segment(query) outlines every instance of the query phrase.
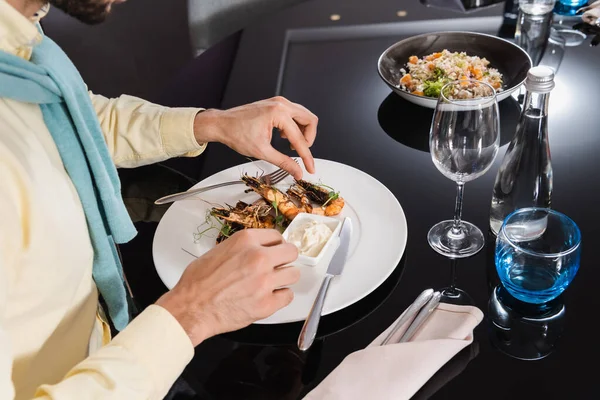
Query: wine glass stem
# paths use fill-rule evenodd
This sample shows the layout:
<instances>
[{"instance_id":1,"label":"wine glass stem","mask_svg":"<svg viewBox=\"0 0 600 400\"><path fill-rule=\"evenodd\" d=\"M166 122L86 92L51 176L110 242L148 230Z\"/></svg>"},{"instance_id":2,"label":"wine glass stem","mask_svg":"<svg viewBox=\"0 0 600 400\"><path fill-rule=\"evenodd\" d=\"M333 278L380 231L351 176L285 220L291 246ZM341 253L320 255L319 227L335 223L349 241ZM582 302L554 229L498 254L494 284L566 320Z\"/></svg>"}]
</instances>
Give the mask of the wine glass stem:
<instances>
[{"instance_id":1,"label":"wine glass stem","mask_svg":"<svg viewBox=\"0 0 600 400\"><path fill-rule=\"evenodd\" d=\"M462 208L464 188L464 182L457 182L457 191L455 209L454 219L452 229L452 235L460 235L462 232L461 218L462 214Z\"/></svg>"},{"instance_id":2,"label":"wine glass stem","mask_svg":"<svg viewBox=\"0 0 600 400\"><path fill-rule=\"evenodd\" d=\"M451 266L451 271L450 288L450 292L454 293L454 289L456 288L456 267L458 260L454 259L452 259L450 260Z\"/></svg>"}]
</instances>

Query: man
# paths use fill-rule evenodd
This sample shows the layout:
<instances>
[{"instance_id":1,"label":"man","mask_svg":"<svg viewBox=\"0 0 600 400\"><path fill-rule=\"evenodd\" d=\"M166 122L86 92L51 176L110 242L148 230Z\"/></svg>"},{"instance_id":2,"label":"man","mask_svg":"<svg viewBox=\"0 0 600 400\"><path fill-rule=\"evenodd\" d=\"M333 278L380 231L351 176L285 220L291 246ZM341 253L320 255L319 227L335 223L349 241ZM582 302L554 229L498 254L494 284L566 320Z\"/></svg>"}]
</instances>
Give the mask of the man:
<instances>
[{"instance_id":1,"label":"man","mask_svg":"<svg viewBox=\"0 0 600 400\"><path fill-rule=\"evenodd\" d=\"M263 159L286 169L298 179L303 173L293 160L275 150L270 143L273 128L278 128L300 155L309 173L315 169L309 148L316 137L317 118L306 109L280 97L228 110L168 109L127 95L114 100L88 93L76 70L57 46L40 32L38 22L49 9L41 0L0 0L0 399L161 399L193 356L193 347L213 335L238 329L268 316L291 302L293 294L287 287L297 281L300 272L286 265L297 258L297 248L285 242L276 230L249 230L236 234L188 266L177 286L131 321L123 314L121 273L111 251L97 251L115 248L111 240L125 241L133 235L131 220L118 215L124 209L113 167L134 167L176 156L198 156L209 142L221 142L244 155ZM50 0L52 4L85 22L99 23L119 0ZM98 290L108 304L108 313L120 332L111 340L104 310L99 305Z\"/></svg>"}]
</instances>

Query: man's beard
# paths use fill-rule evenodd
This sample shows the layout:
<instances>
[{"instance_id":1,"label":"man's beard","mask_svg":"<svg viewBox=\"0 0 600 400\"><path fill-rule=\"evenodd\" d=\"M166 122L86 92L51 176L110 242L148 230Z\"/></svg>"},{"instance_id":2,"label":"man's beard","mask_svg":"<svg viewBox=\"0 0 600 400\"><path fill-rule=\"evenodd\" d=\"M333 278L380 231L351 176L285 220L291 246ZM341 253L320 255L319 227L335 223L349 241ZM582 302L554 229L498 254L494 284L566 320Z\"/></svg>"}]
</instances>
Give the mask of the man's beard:
<instances>
[{"instance_id":1,"label":"man's beard","mask_svg":"<svg viewBox=\"0 0 600 400\"><path fill-rule=\"evenodd\" d=\"M111 8L111 2L106 0L49 0L50 4L60 9L69 15L74 17L87 24L97 24L104 21L109 13Z\"/></svg>"}]
</instances>

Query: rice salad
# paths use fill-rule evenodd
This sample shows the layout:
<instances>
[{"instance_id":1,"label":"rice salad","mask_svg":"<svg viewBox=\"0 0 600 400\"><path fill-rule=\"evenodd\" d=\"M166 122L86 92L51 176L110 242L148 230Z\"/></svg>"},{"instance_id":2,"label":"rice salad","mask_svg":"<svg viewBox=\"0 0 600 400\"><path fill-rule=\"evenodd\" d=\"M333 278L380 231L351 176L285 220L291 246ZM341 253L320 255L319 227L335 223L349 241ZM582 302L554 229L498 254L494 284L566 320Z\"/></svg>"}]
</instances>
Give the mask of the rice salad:
<instances>
[{"instance_id":1,"label":"rice salad","mask_svg":"<svg viewBox=\"0 0 600 400\"><path fill-rule=\"evenodd\" d=\"M433 53L422 58L415 56L410 56L406 67L400 70L402 76L399 82L399 88L416 95L438 98L443 85L453 81L471 79L487 83L498 92L502 91L502 76L497 69L489 67L490 62L485 58L470 56L463 52L451 52L445 49L441 52ZM470 92L469 98L478 97L477 93Z\"/></svg>"}]
</instances>

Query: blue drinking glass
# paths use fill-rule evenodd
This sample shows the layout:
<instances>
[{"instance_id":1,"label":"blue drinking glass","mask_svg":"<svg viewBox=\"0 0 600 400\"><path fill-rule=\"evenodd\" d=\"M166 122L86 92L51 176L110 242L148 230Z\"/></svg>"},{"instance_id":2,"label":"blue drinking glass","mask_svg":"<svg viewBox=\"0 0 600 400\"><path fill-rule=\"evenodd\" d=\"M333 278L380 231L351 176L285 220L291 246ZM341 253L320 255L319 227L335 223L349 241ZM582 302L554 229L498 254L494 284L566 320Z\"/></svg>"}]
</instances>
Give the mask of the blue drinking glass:
<instances>
[{"instance_id":1,"label":"blue drinking glass","mask_svg":"<svg viewBox=\"0 0 600 400\"><path fill-rule=\"evenodd\" d=\"M588 4L588 0L557 0L555 6L554 13L561 15L568 16L575 16L578 10Z\"/></svg>"},{"instance_id":2,"label":"blue drinking glass","mask_svg":"<svg viewBox=\"0 0 600 400\"><path fill-rule=\"evenodd\" d=\"M574 221L565 215L551 209L531 207L516 210L505 218L496 241L495 262L500 281L508 293L517 299L527 303L544 304L556 298L567 288L574 278L579 268L581 253L581 233Z\"/></svg>"}]
</instances>

